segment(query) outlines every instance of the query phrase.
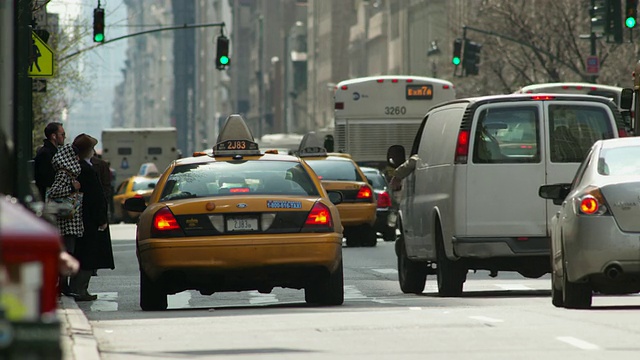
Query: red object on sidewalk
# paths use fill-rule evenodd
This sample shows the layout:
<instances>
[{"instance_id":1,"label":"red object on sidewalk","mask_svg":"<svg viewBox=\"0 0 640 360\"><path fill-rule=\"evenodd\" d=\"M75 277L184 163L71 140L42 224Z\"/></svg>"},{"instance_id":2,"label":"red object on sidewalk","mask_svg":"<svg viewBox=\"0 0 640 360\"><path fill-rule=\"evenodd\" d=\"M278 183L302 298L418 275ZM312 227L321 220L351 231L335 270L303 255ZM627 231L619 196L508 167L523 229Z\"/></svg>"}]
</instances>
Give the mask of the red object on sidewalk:
<instances>
[{"instance_id":1,"label":"red object on sidewalk","mask_svg":"<svg viewBox=\"0 0 640 360\"><path fill-rule=\"evenodd\" d=\"M61 249L61 238L56 227L38 217L19 203L15 203L0 194L0 247L1 261L3 265L19 264L31 262L40 262L42 266L42 285L40 293L40 314L54 312L57 307L58 262Z\"/></svg>"}]
</instances>

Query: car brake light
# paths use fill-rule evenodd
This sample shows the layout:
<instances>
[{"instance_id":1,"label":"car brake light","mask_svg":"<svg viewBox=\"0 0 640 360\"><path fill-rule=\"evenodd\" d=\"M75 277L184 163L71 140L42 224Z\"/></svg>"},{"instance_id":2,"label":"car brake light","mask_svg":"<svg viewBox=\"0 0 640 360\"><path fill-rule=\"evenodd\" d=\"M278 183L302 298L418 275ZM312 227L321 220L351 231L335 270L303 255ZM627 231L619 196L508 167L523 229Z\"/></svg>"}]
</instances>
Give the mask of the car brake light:
<instances>
[{"instance_id":1,"label":"car brake light","mask_svg":"<svg viewBox=\"0 0 640 360\"><path fill-rule=\"evenodd\" d=\"M364 185L359 189L359 191L356 197L358 199L368 199L372 197L372 192L370 188L368 186Z\"/></svg>"},{"instance_id":2,"label":"car brake light","mask_svg":"<svg viewBox=\"0 0 640 360\"><path fill-rule=\"evenodd\" d=\"M626 129L623 128L619 128L618 131L618 136L621 137L628 137L629 135L626 130Z\"/></svg>"},{"instance_id":3,"label":"car brake light","mask_svg":"<svg viewBox=\"0 0 640 360\"><path fill-rule=\"evenodd\" d=\"M577 198L577 202L578 214L587 215L604 215L609 214L606 204L606 202L599 188L591 186L586 189L585 194Z\"/></svg>"},{"instance_id":4,"label":"car brake light","mask_svg":"<svg viewBox=\"0 0 640 360\"><path fill-rule=\"evenodd\" d=\"M545 95L538 95L530 97L532 98L530 99L534 100L551 100L555 99L555 96Z\"/></svg>"},{"instance_id":5,"label":"car brake light","mask_svg":"<svg viewBox=\"0 0 640 360\"><path fill-rule=\"evenodd\" d=\"M164 236L173 235L177 234L182 235L181 228L172 212L171 212L169 208L165 207L154 214L152 225L152 235L157 236Z\"/></svg>"},{"instance_id":6,"label":"car brake light","mask_svg":"<svg viewBox=\"0 0 640 360\"><path fill-rule=\"evenodd\" d=\"M466 164L468 159L469 143L469 130L460 130L459 133L455 153L455 164Z\"/></svg>"},{"instance_id":7,"label":"car brake light","mask_svg":"<svg viewBox=\"0 0 640 360\"><path fill-rule=\"evenodd\" d=\"M388 193L389 192L384 191L378 194L377 205L378 208L387 208L391 206L391 199Z\"/></svg>"},{"instance_id":8,"label":"car brake light","mask_svg":"<svg viewBox=\"0 0 640 360\"><path fill-rule=\"evenodd\" d=\"M317 202L313 207L309 213L305 222L304 229L313 231L322 230L327 231L333 229L333 225L332 220L330 209L325 205L319 202Z\"/></svg>"},{"instance_id":9,"label":"car brake light","mask_svg":"<svg viewBox=\"0 0 640 360\"><path fill-rule=\"evenodd\" d=\"M250 188L246 187L240 187L236 188L230 188L229 192L232 193L246 193L250 192Z\"/></svg>"}]
</instances>

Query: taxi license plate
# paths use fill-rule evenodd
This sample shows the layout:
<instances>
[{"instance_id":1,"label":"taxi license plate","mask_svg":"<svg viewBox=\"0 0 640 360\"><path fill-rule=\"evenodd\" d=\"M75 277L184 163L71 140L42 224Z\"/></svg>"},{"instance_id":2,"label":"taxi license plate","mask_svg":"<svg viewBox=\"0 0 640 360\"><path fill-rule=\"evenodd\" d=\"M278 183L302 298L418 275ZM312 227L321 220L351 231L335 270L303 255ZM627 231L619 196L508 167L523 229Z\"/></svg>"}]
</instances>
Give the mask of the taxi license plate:
<instances>
[{"instance_id":1,"label":"taxi license plate","mask_svg":"<svg viewBox=\"0 0 640 360\"><path fill-rule=\"evenodd\" d=\"M227 231L233 232L236 231L258 231L258 219L254 217L231 217L227 219Z\"/></svg>"}]
</instances>

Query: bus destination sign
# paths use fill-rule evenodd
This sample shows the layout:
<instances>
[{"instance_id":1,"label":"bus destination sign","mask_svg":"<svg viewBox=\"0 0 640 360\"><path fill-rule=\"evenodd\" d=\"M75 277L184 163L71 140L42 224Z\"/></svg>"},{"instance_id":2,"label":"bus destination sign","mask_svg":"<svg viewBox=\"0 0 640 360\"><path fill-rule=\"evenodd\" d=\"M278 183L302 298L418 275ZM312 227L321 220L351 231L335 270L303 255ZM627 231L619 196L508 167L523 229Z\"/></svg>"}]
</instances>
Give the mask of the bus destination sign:
<instances>
[{"instance_id":1,"label":"bus destination sign","mask_svg":"<svg viewBox=\"0 0 640 360\"><path fill-rule=\"evenodd\" d=\"M420 85L416 84L410 84L406 86L406 90L405 94L406 96L406 100L429 100L433 98L433 86L428 84L424 84Z\"/></svg>"}]
</instances>

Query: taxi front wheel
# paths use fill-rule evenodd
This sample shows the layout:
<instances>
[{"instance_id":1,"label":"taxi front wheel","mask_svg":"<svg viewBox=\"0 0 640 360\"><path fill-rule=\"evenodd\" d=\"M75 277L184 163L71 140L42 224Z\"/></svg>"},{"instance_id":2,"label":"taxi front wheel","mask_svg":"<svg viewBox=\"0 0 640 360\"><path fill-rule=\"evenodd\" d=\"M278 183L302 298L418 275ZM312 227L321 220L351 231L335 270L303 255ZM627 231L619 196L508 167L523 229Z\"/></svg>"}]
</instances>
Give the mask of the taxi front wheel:
<instances>
[{"instance_id":1,"label":"taxi front wheel","mask_svg":"<svg viewBox=\"0 0 640 360\"><path fill-rule=\"evenodd\" d=\"M305 301L309 304L332 305L342 305L344 300L343 264L341 260L338 267L333 273L328 276L324 277L316 282L307 286L305 289Z\"/></svg>"},{"instance_id":2,"label":"taxi front wheel","mask_svg":"<svg viewBox=\"0 0 640 360\"><path fill-rule=\"evenodd\" d=\"M162 291L144 272L143 270L140 270L140 306L143 311L159 311L166 310L168 306L167 299L167 294Z\"/></svg>"}]
</instances>

